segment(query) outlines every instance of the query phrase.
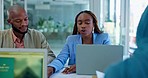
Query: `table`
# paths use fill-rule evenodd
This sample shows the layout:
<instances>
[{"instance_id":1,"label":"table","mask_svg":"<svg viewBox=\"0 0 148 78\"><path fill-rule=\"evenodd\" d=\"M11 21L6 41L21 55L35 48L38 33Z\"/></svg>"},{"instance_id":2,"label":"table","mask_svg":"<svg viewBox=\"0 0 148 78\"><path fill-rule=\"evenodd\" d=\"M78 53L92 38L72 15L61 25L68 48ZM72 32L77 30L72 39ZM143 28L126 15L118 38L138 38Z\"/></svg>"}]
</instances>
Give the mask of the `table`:
<instances>
[{"instance_id":1,"label":"table","mask_svg":"<svg viewBox=\"0 0 148 78\"><path fill-rule=\"evenodd\" d=\"M104 77L104 73L97 71L96 72L97 76L95 75L77 75L76 73L66 74L60 73L65 69L62 69L62 70L56 73L53 74L53 76L52 74L50 78L103 78Z\"/></svg>"},{"instance_id":2,"label":"table","mask_svg":"<svg viewBox=\"0 0 148 78\"><path fill-rule=\"evenodd\" d=\"M76 73L68 74L58 73L53 74L50 78L98 78L94 75L95 76L89 75L77 75Z\"/></svg>"}]
</instances>

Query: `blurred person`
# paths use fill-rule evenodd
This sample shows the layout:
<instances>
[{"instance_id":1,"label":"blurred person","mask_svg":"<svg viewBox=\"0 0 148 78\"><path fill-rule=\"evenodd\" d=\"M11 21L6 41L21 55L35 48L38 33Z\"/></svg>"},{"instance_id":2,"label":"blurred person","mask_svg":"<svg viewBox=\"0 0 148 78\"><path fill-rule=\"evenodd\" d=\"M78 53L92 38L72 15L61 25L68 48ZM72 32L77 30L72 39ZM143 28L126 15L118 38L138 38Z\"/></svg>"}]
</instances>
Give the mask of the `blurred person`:
<instances>
[{"instance_id":1,"label":"blurred person","mask_svg":"<svg viewBox=\"0 0 148 78\"><path fill-rule=\"evenodd\" d=\"M29 24L28 16L25 10L25 9L18 5L14 5L10 7L7 12L8 16L8 20L7 20L9 24L10 24L12 28L6 30L0 31L0 48L38 48L47 49L48 51L48 62L50 63L55 57L55 56L48 43L46 40L45 36L40 32L34 29L32 29L28 28L28 22Z\"/></svg>"},{"instance_id":2,"label":"blurred person","mask_svg":"<svg viewBox=\"0 0 148 78\"><path fill-rule=\"evenodd\" d=\"M121 62L114 65L112 65L106 70L105 74L105 78L148 78L148 62L147 64L148 56L148 19L147 21L148 13L148 5L147 7L143 13L138 26L136 36L136 41L137 47L132 56L124 61Z\"/></svg>"},{"instance_id":3,"label":"blurred person","mask_svg":"<svg viewBox=\"0 0 148 78\"><path fill-rule=\"evenodd\" d=\"M53 73L57 72L63 68L66 63L68 58L69 58L69 60L68 64L70 67L65 68L65 70L61 73L65 73L66 74L76 72L76 63L75 65L76 59L76 55L75 57L76 49L76 45L79 44L102 44L102 45L106 44L106 45L110 44L110 39L108 34L107 33L103 33L98 27L98 24L96 16L90 11L84 10L86 11L81 11L80 14L79 12L75 18L75 22L72 35L68 36L66 40L66 42L63 48L60 53L55 60L51 62L52 63L48 65L48 77L50 77ZM91 58L91 55L90 56Z\"/></svg>"}]
</instances>

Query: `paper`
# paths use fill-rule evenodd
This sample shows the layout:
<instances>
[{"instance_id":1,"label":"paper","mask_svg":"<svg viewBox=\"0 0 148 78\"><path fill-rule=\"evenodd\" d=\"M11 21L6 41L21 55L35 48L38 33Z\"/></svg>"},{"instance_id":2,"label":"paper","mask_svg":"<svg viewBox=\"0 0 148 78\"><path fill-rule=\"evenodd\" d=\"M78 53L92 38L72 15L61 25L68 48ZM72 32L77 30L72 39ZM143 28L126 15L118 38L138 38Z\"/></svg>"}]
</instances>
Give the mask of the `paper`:
<instances>
[{"instance_id":1,"label":"paper","mask_svg":"<svg viewBox=\"0 0 148 78\"><path fill-rule=\"evenodd\" d=\"M99 71L96 71L97 78L104 78L104 73Z\"/></svg>"},{"instance_id":2,"label":"paper","mask_svg":"<svg viewBox=\"0 0 148 78\"><path fill-rule=\"evenodd\" d=\"M76 73L66 74L61 73L65 68L59 71L60 72L55 73L49 77L52 78L92 78L94 76L90 75L77 75Z\"/></svg>"},{"instance_id":3,"label":"paper","mask_svg":"<svg viewBox=\"0 0 148 78\"><path fill-rule=\"evenodd\" d=\"M0 58L0 78L14 78L14 58Z\"/></svg>"}]
</instances>

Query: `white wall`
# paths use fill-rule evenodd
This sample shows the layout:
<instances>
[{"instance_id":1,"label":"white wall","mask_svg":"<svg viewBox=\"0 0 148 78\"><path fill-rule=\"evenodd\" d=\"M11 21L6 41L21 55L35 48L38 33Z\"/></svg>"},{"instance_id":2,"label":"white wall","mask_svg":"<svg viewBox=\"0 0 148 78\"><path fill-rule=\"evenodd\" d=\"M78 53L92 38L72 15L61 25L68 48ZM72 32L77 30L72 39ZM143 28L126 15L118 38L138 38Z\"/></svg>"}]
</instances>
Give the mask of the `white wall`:
<instances>
[{"instance_id":1,"label":"white wall","mask_svg":"<svg viewBox=\"0 0 148 78\"><path fill-rule=\"evenodd\" d=\"M0 0L0 30L3 30L4 28L4 19L3 21L4 17L4 16L3 12L4 14L3 9L3 0Z\"/></svg>"}]
</instances>

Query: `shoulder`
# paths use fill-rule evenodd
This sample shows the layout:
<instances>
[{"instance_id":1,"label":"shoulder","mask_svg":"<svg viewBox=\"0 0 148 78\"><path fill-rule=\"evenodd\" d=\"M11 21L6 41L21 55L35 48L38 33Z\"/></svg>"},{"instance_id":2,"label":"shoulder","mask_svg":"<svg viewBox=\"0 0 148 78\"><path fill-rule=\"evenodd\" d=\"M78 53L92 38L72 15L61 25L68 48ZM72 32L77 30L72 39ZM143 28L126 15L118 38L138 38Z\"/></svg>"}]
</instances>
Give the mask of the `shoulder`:
<instances>
[{"instance_id":1,"label":"shoulder","mask_svg":"<svg viewBox=\"0 0 148 78\"><path fill-rule=\"evenodd\" d=\"M78 41L79 41L80 37L80 35L69 35L66 40L66 43L74 43Z\"/></svg>"},{"instance_id":2,"label":"shoulder","mask_svg":"<svg viewBox=\"0 0 148 78\"><path fill-rule=\"evenodd\" d=\"M107 34L109 33L105 33L97 34L99 33L94 33L94 35L93 36L95 41L100 43L101 41L101 44L111 44L109 35Z\"/></svg>"},{"instance_id":3,"label":"shoulder","mask_svg":"<svg viewBox=\"0 0 148 78\"><path fill-rule=\"evenodd\" d=\"M12 32L12 29L9 29L5 30L0 30L0 35L2 35L0 36L5 35Z\"/></svg>"},{"instance_id":4,"label":"shoulder","mask_svg":"<svg viewBox=\"0 0 148 78\"><path fill-rule=\"evenodd\" d=\"M67 37L67 40L72 40L70 41L76 40L81 36L79 35L71 35Z\"/></svg>"},{"instance_id":5,"label":"shoulder","mask_svg":"<svg viewBox=\"0 0 148 78\"><path fill-rule=\"evenodd\" d=\"M94 37L96 38L103 39L107 40L106 39L108 40L109 38L110 40L109 35L108 33L104 33L98 34L99 33L94 33Z\"/></svg>"},{"instance_id":6,"label":"shoulder","mask_svg":"<svg viewBox=\"0 0 148 78\"><path fill-rule=\"evenodd\" d=\"M36 33L41 34L41 32L35 29L32 29L28 28L28 33Z\"/></svg>"},{"instance_id":7,"label":"shoulder","mask_svg":"<svg viewBox=\"0 0 148 78\"><path fill-rule=\"evenodd\" d=\"M103 33L99 34L97 33L93 33L97 36L102 37L108 37L110 35L107 33Z\"/></svg>"},{"instance_id":8,"label":"shoulder","mask_svg":"<svg viewBox=\"0 0 148 78\"><path fill-rule=\"evenodd\" d=\"M24 36L29 37L36 39L39 39L37 40L42 39L46 39L44 35L39 31L34 29L28 29L28 31L26 35Z\"/></svg>"},{"instance_id":9,"label":"shoulder","mask_svg":"<svg viewBox=\"0 0 148 78\"><path fill-rule=\"evenodd\" d=\"M40 31L33 29L28 28L30 29L28 29L28 34L38 36L36 35L41 36L43 35Z\"/></svg>"}]
</instances>

